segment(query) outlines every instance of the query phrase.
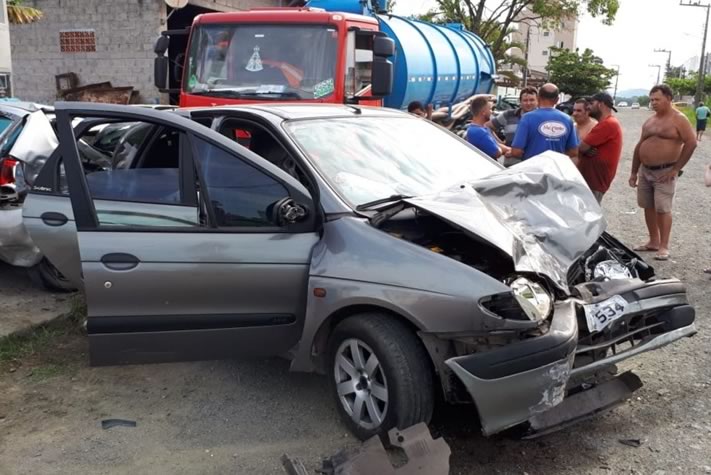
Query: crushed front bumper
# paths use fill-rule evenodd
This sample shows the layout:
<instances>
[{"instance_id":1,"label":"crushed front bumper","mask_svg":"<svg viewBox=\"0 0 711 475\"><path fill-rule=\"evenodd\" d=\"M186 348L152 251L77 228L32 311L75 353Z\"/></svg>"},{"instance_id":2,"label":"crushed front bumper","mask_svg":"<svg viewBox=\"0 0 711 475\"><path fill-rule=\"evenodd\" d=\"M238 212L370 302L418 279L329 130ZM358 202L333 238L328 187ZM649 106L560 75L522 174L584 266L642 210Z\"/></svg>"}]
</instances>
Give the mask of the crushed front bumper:
<instances>
[{"instance_id":1,"label":"crushed front bumper","mask_svg":"<svg viewBox=\"0 0 711 475\"><path fill-rule=\"evenodd\" d=\"M11 265L23 267L31 267L39 263L42 258L42 254L32 240L23 223L22 210L21 205L7 205L0 208L0 261L3 261Z\"/></svg>"},{"instance_id":2,"label":"crushed front bumper","mask_svg":"<svg viewBox=\"0 0 711 475\"><path fill-rule=\"evenodd\" d=\"M613 407L642 385L635 376L627 373L609 381L590 384L589 378L625 359L659 348L696 332L694 309L688 303L685 287L677 279L646 282L636 279L584 284L581 289L582 299L570 299L556 304L548 332L544 335L508 345L495 350L450 358L444 362L463 384L477 406L483 433L490 435L527 422L532 433L546 433ZM583 305L602 301L615 295L621 295L629 304L620 318L599 333L590 333L586 327Z\"/></svg>"}]
</instances>

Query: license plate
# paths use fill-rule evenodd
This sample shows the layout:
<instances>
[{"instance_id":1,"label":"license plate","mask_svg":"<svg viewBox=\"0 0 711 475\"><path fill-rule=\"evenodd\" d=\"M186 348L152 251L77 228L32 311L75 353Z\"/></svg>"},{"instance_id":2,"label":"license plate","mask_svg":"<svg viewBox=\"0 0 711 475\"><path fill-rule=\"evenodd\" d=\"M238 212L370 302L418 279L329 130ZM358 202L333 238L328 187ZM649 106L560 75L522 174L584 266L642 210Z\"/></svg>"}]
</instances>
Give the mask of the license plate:
<instances>
[{"instance_id":1,"label":"license plate","mask_svg":"<svg viewBox=\"0 0 711 475\"><path fill-rule=\"evenodd\" d=\"M618 294L606 300L594 304L584 305L584 310L589 331L592 333L601 331L624 314L628 302Z\"/></svg>"}]
</instances>

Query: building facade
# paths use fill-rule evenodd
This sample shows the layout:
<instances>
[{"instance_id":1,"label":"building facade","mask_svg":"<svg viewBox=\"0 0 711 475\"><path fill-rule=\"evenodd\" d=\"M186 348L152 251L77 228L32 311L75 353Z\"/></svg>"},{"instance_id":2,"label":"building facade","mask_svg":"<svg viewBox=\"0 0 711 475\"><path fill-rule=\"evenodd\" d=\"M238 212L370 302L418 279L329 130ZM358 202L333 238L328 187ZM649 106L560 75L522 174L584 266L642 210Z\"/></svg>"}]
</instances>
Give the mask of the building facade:
<instances>
[{"instance_id":1,"label":"building facade","mask_svg":"<svg viewBox=\"0 0 711 475\"><path fill-rule=\"evenodd\" d=\"M144 103L166 102L154 85L154 43L162 30L187 27L196 15L207 12L248 10L252 8L281 6L285 0L191 0L185 8L174 11L161 0L29 0L24 4L40 9L44 14L42 20L28 25L12 25L10 29L11 57L14 74L15 96L25 100L47 103L56 101L58 85L55 76L74 73L80 85L110 82L113 87L132 86L138 94L138 101ZM0 72L3 66L3 54L4 48L0 48ZM0 45L2 45L2 25L0 25Z\"/></svg>"},{"instance_id":2,"label":"building facade","mask_svg":"<svg viewBox=\"0 0 711 475\"><path fill-rule=\"evenodd\" d=\"M0 0L0 90L3 90L7 96L12 96L12 64L10 50L10 42L9 21L6 10L6 0Z\"/></svg>"},{"instance_id":3,"label":"building facade","mask_svg":"<svg viewBox=\"0 0 711 475\"><path fill-rule=\"evenodd\" d=\"M527 70L518 66L513 66L512 71L519 79L518 83L526 82L538 86L546 82L548 75L546 70L551 54L551 48L559 48L575 50L577 46L577 33L578 21L577 17L571 17L563 20L557 29L547 29L534 20L528 20L519 22L516 30L512 36L513 41L521 44L522 48L514 48L511 53L527 61ZM529 15L525 11L524 16Z\"/></svg>"}]
</instances>

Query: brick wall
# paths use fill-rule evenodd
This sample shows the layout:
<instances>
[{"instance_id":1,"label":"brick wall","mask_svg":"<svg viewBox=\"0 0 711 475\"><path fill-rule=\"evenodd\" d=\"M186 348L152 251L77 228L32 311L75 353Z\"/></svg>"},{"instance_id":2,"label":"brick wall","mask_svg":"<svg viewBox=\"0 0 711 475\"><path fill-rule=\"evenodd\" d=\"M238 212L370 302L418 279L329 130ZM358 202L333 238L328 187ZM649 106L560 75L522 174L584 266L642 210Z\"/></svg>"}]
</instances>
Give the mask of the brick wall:
<instances>
[{"instance_id":1,"label":"brick wall","mask_svg":"<svg viewBox=\"0 0 711 475\"><path fill-rule=\"evenodd\" d=\"M134 86L140 93L140 101L151 104L162 99L153 84L153 45L156 38L165 27L166 8L163 0L31 0L25 3L44 11L44 18L39 22L28 25L12 25L10 29L15 95L23 99L52 104L56 99L55 75L72 72L77 74L82 85L110 80L114 86ZM60 30L95 30L96 52L60 52ZM281 0L190 0L195 5L216 10L240 10L262 5L279 5Z\"/></svg>"}]
</instances>

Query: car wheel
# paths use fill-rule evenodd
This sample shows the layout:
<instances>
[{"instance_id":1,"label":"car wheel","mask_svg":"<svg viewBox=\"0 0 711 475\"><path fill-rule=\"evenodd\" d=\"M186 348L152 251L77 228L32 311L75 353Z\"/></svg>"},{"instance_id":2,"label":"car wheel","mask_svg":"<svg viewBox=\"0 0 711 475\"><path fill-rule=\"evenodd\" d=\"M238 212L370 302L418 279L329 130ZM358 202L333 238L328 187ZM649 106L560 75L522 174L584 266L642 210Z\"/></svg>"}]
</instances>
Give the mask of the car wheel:
<instances>
[{"instance_id":1,"label":"car wheel","mask_svg":"<svg viewBox=\"0 0 711 475\"><path fill-rule=\"evenodd\" d=\"M330 378L339 413L349 428L359 439L364 440L376 435L384 435L393 427L404 429L420 422L429 422L432 415L434 400L434 388L433 375L425 348L409 327L387 315L374 313L354 316L343 321L335 328L329 343Z\"/></svg>"},{"instance_id":2,"label":"car wheel","mask_svg":"<svg viewBox=\"0 0 711 475\"><path fill-rule=\"evenodd\" d=\"M38 264L28 269L31 280L36 284L42 286L48 290L52 291L67 292L76 290L75 286L68 280L44 257Z\"/></svg>"}]
</instances>

